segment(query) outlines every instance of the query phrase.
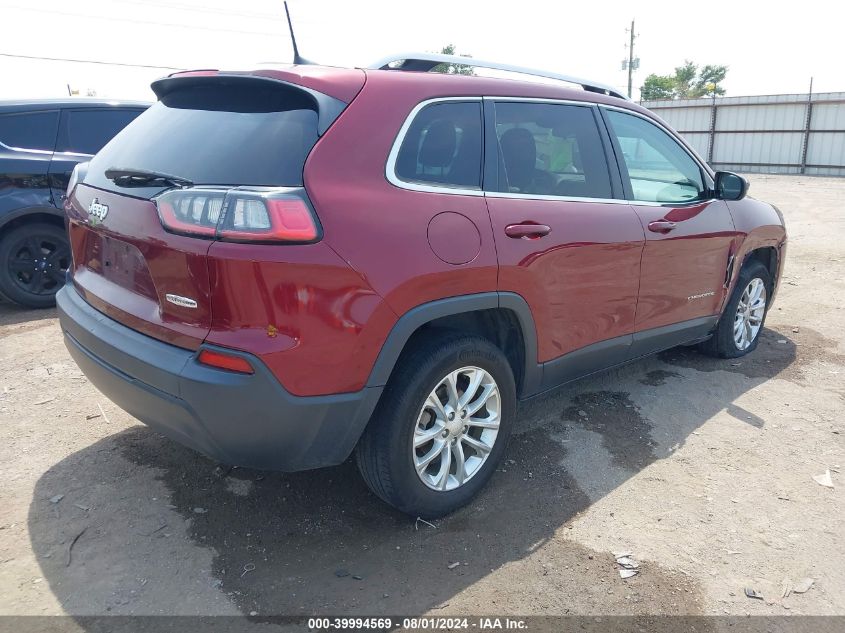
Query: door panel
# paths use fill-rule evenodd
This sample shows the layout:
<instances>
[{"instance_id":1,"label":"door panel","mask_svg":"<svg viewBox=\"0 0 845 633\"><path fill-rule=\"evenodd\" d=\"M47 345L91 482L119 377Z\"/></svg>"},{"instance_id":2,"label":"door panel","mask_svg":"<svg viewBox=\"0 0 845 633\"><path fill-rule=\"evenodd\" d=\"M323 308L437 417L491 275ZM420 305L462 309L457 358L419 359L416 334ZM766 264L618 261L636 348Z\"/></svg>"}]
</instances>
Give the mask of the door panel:
<instances>
[{"instance_id":1,"label":"door panel","mask_svg":"<svg viewBox=\"0 0 845 633\"><path fill-rule=\"evenodd\" d=\"M492 221L500 268L498 290L515 292L526 298L536 323L539 361L545 362L593 343L633 333L641 254L643 246L643 230L634 212L626 205L613 203L488 197L487 202ZM549 226L548 235L532 239L507 237L506 226L528 222Z\"/></svg>"},{"instance_id":2,"label":"door panel","mask_svg":"<svg viewBox=\"0 0 845 633\"><path fill-rule=\"evenodd\" d=\"M724 286L726 272L735 234L730 213L724 201L713 200L679 208L633 205L645 232L646 242L642 260L641 279L636 321L636 331L668 325L718 313L726 292ZM666 233L648 229L657 222L664 222L672 226Z\"/></svg>"},{"instance_id":3,"label":"door panel","mask_svg":"<svg viewBox=\"0 0 845 633\"><path fill-rule=\"evenodd\" d=\"M490 100L485 108L487 132L487 167L495 166L493 173L485 171L485 187L487 199L499 261L498 289L521 294L529 306L536 324L538 361L544 364L544 387L552 386L573 372L584 373L625 360L633 332L644 235L638 217L628 203L614 199L621 190L616 169L609 170L609 140L599 125L595 107L570 104ZM613 344L601 346L599 355L582 348L613 339ZM578 349L584 353L563 358ZM553 367L548 362L560 359Z\"/></svg>"},{"instance_id":4,"label":"door panel","mask_svg":"<svg viewBox=\"0 0 845 633\"><path fill-rule=\"evenodd\" d=\"M684 339L684 330L689 329L690 339L699 336L701 319L718 314L724 298L724 281L735 236L732 218L725 202L712 198L712 183L697 161L669 131L642 115L605 108L604 115L617 157L626 194L641 222L645 236L636 324L636 332L689 322L689 327L673 328L679 332L671 340ZM651 337L657 342L661 337Z\"/></svg>"}]
</instances>

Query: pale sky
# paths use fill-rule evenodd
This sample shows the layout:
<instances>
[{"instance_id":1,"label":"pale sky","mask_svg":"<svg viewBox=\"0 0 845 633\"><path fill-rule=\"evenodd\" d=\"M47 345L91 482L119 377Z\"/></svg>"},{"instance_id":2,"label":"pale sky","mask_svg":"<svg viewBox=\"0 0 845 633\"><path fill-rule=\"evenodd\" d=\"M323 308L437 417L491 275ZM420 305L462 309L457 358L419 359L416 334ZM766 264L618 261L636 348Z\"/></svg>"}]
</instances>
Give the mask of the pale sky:
<instances>
[{"instance_id":1,"label":"pale sky","mask_svg":"<svg viewBox=\"0 0 845 633\"><path fill-rule=\"evenodd\" d=\"M621 69L631 19L636 18L635 52L642 64L634 76L635 100L644 77L650 73L668 74L687 58L701 64L726 64L731 68L723 85L729 95L804 93L813 75L815 92L845 91L845 47L842 43L845 4L839 1L805 0L799 3L737 0L626 2L614 0L514 0L510 2L441 0L407 2L398 0L289 0L301 55L327 65L365 66L392 53L438 50L453 42L459 51L480 58L581 76L626 90L627 76ZM0 54L79 59L182 68L250 69L254 63L291 60L291 49L281 0L75 0L0 0ZM0 55L0 98L67 97L67 84L84 95L90 89L102 97L153 100L148 83L171 70L20 59Z\"/></svg>"}]
</instances>

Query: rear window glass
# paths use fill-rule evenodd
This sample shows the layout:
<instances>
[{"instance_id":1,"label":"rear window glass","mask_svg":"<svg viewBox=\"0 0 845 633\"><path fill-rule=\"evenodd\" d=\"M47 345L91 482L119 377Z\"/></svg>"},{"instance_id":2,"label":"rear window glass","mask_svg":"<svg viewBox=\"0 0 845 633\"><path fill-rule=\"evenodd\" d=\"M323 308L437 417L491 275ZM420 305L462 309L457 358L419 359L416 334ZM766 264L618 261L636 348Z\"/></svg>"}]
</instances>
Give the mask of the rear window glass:
<instances>
[{"instance_id":1,"label":"rear window glass","mask_svg":"<svg viewBox=\"0 0 845 633\"><path fill-rule=\"evenodd\" d=\"M612 193L608 165L596 121L590 108L572 105L537 103L503 102L495 105L498 148L500 157L499 190L503 192L581 198L612 198Z\"/></svg>"},{"instance_id":2,"label":"rear window glass","mask_svg":"<svg viewBox=\"0 0 845 633\"><path fill-rule=\"evenodd\" d=\"M422 109L409 128L398 154L395 170L396 175L402 180L451 187L480 188L482 157L481 104L477 102L453 102L429 105Z\"/></svg>"},{"instance_id":3,"label":"rear window glass","mask_svg":"<svg viewBox=\"0 0 845 633\"><path fill-rule=\"evenodd\" d=\"M52 151L55 145L58 123L58 111L7 114L0 115L0 142L8 147Z\"/></svg>"},{"instance_id":4,"label":"rear window glass","mask_svg":"<svg viewBox=\"0 0 845 633\"><path fill-rule=\"evenodd\" d=\"M97 154L90 164L85 183L134 195L155 195L146 188L122 189L104 177L104 172L110 168L133 169L165 173L187 179L196 184L270 186L301 186L305 159L318 138L318 116L310 97L298 90L256 82L255 85L230 85L208 84L189 87L169 93L130 124Z\"/></svg>"},{"instance_id":5,"label":"rear window glass","mask_svg":"<svg viewBox=\"0 0 845 633\"><path fill-rule=\"evenodd\" d=\"M104 109L88 109L84 110L66 110L57 145L56 151L89 154L94 155L119 132L140 114L142 110Z\"/></svg>"}]
</instances>

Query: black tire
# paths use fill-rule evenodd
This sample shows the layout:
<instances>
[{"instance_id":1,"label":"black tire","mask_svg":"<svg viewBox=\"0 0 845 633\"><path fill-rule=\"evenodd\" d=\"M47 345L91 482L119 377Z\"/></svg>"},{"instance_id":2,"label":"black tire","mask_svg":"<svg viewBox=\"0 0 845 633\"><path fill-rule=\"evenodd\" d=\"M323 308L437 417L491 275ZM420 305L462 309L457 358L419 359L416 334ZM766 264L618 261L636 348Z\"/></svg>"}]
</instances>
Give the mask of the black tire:
<instances>
[{"instance_id":1,"label":"black tire","mask_svg":"<svg viewBox=\"0 0 845 633\"><path fill-rule=\"evenodd\" d=\"M516 411L516 388L512 370L503 353L488 340L445 330L433 330L416 341L412 348L404 352L356 449L356 458L359 469L369 488L385 502L414 517L435 518L443 516L465 505L482 489L494 472L506 449ZM491 451L476 473L455 489L443 491L433 490L423 483L415 468L412 448L417 419L430 393L447 374L468 365L484 369L494 379L500 395L500 427Z\"/></svg>"},{"instance_id":2,"label":"black tire","mask_svg":"<svg viewBox=\"0 0 845 633\"><path fill-rule=\"evenodd\" d=\"M64 285L65 273L71 261L70 249L66 232L63 228L50 224L39 222L19 226L7 232L0 241L0 293L11 301L30 308L46 308L55 305L55 294Z\"/></svg>"},{"instance_id":3,"label":"black tire","mask_svg":"<svg viewBox=\"0 0 845 633\"><path fill-rule=\"evenodd\" d=\"M734 291L726 305L713 336L699 345L699 350L707 355L722 358L735 358L743 356L753 351L757 347L764 324L773 290L773 284L771 276L767 268L757 260L752 260L745 264L740 272ZM756 277L763 282L766 292L766 306L759 330L747 348L743 349L739 348L734 338L734 321L738 305L745 289Z\"/></svg>"}]
</instances>

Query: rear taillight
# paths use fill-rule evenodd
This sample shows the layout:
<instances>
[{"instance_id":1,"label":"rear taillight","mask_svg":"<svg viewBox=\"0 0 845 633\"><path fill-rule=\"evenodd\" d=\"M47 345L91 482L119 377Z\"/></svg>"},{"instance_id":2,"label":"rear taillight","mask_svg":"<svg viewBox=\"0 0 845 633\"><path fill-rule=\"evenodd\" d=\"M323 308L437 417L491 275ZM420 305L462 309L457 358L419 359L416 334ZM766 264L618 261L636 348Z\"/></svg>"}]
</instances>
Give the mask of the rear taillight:
<instances>
[{"instance_id":1,"label":"rear taillight","mask_svg":"<svg viewBox=\"0 0 845 633\"><path fill-rule=\"evenodd\" d=\"M163 227L169 231L188 235L234 241L283 242L306 243L316 241L319 236L319 226L302 188L294 189L253 191L238 189L223 190L196 187L170 190L154 199Z\"/></svg>"}]
</instances>

